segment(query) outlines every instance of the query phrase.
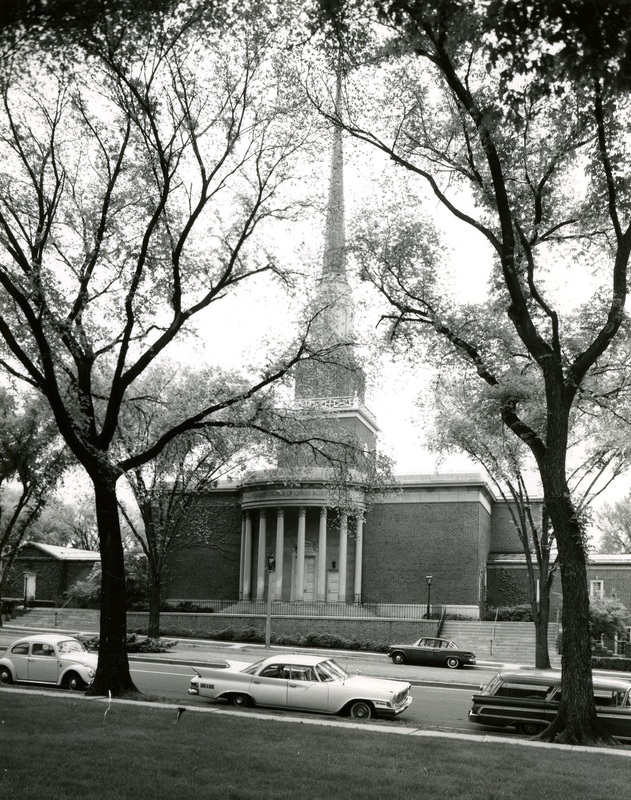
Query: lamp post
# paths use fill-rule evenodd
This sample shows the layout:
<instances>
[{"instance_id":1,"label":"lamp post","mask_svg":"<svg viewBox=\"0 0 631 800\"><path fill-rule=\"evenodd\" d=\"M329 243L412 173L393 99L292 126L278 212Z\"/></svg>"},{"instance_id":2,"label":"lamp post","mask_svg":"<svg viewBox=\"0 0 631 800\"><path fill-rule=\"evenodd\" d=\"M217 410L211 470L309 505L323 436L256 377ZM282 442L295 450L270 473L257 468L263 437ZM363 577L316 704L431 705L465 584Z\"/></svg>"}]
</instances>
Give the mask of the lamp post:
<instances>
[{"instance_id":1,"label":"lamp post","mask_svg":"<svg viewBox=\"0 0 631 800\"><path fill-rule=\"evenodd\" d=\"M430 617L430 605L431 587L433 576L431 575L426 575L427 589L427 599L426 618L429 619Z\"/></svg>"},{"instance_id":2,"label":"lamp post","mask_svg":"<svg viewBox=\"0 0 631 800\"><path fill-rule=\"evenodd\" d=\"M274 554L268 554L267 559L268 578L267 597L266 625L265 640L265 648L270 650L271 634L271 618L272 596L272 574L275 570L275 564L276 560Z\"/></svg>"}]
</instances>

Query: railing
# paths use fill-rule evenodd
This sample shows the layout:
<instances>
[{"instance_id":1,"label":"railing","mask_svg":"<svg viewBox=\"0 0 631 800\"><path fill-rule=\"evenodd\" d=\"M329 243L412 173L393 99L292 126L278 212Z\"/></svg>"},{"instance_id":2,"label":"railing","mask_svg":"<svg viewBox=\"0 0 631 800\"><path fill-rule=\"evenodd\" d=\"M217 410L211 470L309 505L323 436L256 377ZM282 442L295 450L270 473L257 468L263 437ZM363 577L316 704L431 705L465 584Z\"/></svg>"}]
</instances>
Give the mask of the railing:
<instances>
[{"instance_id":1,"label":"railing","mask_svg":"<svg viewBox=\"0 0 631 800\"><path fill-rule=\"evenodd\" d=\"M272 616L305 616L339 618L378 618L416 620L421 621L426 620L427 604L394 604L365 601L361 603L353 603L318 601L305 601L299 602L272 600L271 610ZM267 601L263 599L257 600L243 600L207 599L203 600L183 599L170 599L164 611L187 613L219 613L223 615L246 616L265 616L267 612ZM430 621L437 622L444 614L445 610L444 606L431 606Z\"/></svg>"}]
</instances>

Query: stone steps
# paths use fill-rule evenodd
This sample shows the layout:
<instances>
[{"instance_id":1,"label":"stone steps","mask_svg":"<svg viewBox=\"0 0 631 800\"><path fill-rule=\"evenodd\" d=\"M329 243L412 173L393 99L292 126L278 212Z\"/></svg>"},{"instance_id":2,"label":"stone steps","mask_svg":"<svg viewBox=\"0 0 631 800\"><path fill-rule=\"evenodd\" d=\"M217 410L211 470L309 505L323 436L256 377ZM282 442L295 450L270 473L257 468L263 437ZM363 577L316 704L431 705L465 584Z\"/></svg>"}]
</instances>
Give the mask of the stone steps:
<instances>
[{"instance_id":1,"label":"stone steps","mask_svg":"<svg viewBox=\"0 0 631 800\"><path fill-rule=\"evenodd\" d=\"M25 612L16 617L14 622L21 626L46 629L75 630L79 632L98 632L100 625L100 611L92 609L72 609L36 608Z\"/></svg>"},{"instance_id":2,"label":"stone steps","mask_svg":"<svg viewBox=\"0 0 631 800\"><path fill-rule=\"evenodd\" d=\"M441 636L455 641L460 647L473 650L480 660L490 659L498 661L535 664L535 628L531 622L507 622L445 621L441 631ZM556 648L557 624L548 625L548 648L552 667L560 667L561 659Z\"/></svg>"}]
</instances>

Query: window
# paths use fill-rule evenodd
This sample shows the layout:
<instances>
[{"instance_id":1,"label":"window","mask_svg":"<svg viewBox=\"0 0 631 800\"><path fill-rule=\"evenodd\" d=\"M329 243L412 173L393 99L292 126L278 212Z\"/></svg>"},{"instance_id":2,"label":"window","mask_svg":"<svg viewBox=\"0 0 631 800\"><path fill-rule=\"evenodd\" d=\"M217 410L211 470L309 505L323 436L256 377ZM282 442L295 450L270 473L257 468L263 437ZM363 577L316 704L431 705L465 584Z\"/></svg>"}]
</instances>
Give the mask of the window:
<instances>
[{"instance_id":1,"label":"window","mask_svg":"<svg viewBox=\"0 0 631 800\"><path fill-rule=\"evenodd\" d=\"M286 677L280 673L284 670L283 669L282 665L270 665L261 671L260 676L270 678L281 678Z\"/></svg>"},{"instance_id":2,"label":"window","mask_svg":"<svg viewBox=\"0 0 631 800\"><path fill-rule=\"evenodd\" d=\"M15 655L27 655L29 650L29 643L21 643L16 645L11 649L11 653Z\"/></svg>"},{"instance_id":3,"label":"window","mask_svg":"<svg viewBox=\"0 0 631 800\"><path fill-rule=\"evenodd\" d=\"M590 580L590 598L595 599L602 599L604 596L604 581L600 580Z\"/></svg>"}]
</instances>

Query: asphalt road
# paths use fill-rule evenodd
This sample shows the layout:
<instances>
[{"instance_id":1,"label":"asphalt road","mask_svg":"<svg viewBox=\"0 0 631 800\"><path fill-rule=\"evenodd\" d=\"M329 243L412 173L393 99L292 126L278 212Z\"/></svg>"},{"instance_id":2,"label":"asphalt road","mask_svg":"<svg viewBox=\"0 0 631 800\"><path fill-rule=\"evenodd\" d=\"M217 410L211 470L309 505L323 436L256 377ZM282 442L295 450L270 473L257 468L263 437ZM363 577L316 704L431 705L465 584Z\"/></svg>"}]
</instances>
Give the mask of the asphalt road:
<instances>
[{"instance_id":1,"label":"asphalt road","mask_svg":"<svg viewBox=\"0 0 631 800\"><path fill-rule=\"evenodd\" d=\"M361 653L342 651L321 651L334 658L348 671L378 677L408 681L412 684L413 703L399 718L383 724L441 731L460 732L481 735L489 734L493 729L470 725L467 719L472 693L493 676L501 665L488 663L474 668L469 667L457 670L409 665L395 665L383 654ZM231 708L226 704L188 695L187 691L194 666L207 666L227 660L254 662L271 654L260 645L232 643L181 640L165 654L130 655L130 667L133 679L140 691L148 695L187 705L214 705L218 710ZM36 631L5 627L0 630L0 649L16 639ZM272 652L297 652L300 648L283 648L273 647ZM263 713L295 715L299 713L271 710Z\"/></svg>"}]
</instances>

